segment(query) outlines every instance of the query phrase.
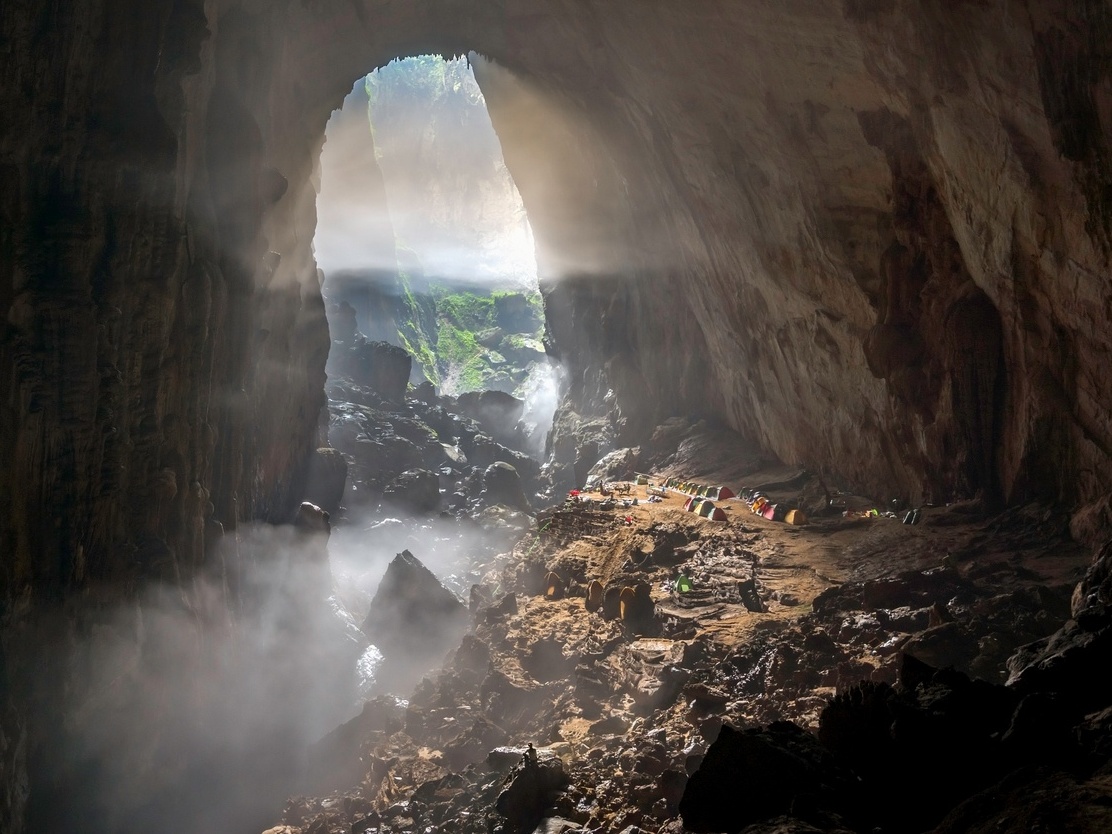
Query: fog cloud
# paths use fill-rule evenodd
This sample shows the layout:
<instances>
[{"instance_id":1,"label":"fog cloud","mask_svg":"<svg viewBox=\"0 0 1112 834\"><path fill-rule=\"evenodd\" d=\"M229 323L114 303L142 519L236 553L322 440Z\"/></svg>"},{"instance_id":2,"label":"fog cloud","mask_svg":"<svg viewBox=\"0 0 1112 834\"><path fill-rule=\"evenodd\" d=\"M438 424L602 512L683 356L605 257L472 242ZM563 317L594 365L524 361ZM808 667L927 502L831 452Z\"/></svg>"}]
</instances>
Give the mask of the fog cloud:
<instances>
[{"instance_id":1,"label":"fog cloud","mask_svg":"<svg viewBox=\"0 0 1112 834\"><path fill-rule=\"evenodd\" d=\"M69 693L52 769L67 798L54 813L71 814L77 808L79 818L53 821L55 830L194 832L258 832L272 819L303 776L307 746L358 709L356 662L366 642L333 594L322 535L260 524L229 533L211 559L211 569L183 587L153 580L132 604L97 618L72 653L73 668L85 671L87 686Z\"/></svg>"},{"instance_id":2,"label":"fog cloud","mask_svg":"<svg viewBox=\"0 0 1112 834\"><path fill-rule=\"evenodd\" d=\"M427 277L535 288L536 267L532 234L521 198L508 172L481 93L466 58L446 62L436 55L395 61L358 82L329 123L321 163L321 189L318 201L317 259L326 274L337 270L396 269L395 245L407 251L401 259L405 270L415 262Z\"/></svg>"}]
</instances>

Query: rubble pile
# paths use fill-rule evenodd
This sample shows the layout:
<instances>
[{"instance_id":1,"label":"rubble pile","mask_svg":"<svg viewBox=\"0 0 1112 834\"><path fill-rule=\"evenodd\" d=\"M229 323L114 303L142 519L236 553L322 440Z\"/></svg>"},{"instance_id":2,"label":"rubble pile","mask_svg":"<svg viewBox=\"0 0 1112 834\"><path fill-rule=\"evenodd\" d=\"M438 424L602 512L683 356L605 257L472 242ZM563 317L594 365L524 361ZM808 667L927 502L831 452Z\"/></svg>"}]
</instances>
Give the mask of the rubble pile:
<instances>
[{"instance_id":1,"label":"rubble pile","mask_svg":"<svg viewBox=\"0 0 1112 834\"><path fill-rule=\"evenodd\" d=\"M573 502L539 514L535 528L471 591L469 630L439 671L425 677L391 718L353 727L364 772L358 783L322 798L292 802L278 831L395 833L434 830L503 834L588 831L598 834L675 834L705 831L785 832L960 831L968 822L1007 817L999 831L1020 831L1033 819L1061 830L1098 831L1112 822L1106 769L1112 749L1111 693L1068 676L1102 659L1112 619L1104 600L1112 548L1107 549L1069 602L1086 557L1064 542L1049 554L1045 529L1025 540L1021 519L974 520L965 507L927 509L922 525L834 517L793 529L737 509L726 526L682 512L682 496L605 511L593 496L576 495ZM1026 809L1008 818L999 796L1010 795Z\"/></svg>"}]
</instances>

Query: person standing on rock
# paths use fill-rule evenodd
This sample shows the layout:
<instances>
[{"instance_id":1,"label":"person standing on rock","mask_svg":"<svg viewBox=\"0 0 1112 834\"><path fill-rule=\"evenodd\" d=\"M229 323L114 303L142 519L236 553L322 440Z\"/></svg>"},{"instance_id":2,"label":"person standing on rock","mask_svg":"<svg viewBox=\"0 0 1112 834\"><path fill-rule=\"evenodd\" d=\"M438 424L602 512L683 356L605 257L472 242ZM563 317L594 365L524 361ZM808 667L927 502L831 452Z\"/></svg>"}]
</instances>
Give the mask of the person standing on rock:
<instances>
[{"instance_id":1,"label":"person standing on rock","mask_svg":"<svg viewBox=\"0 0 1112 834\"><path fill-rule=\"evenodd\" d=\"M527 750L523 753L522 762L523 766L530 769L535 769L538 765L538 756L533 744L531 742L527 744Z\"/></svg>"}]
</instances>

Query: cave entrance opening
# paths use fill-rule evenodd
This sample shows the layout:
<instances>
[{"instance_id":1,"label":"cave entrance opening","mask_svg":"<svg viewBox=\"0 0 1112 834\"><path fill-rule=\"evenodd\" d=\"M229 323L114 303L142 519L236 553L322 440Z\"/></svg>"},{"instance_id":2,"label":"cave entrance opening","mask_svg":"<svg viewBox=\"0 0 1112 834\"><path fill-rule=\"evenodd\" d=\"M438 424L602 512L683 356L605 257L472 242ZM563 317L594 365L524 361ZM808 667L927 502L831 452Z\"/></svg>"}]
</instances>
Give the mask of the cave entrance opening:
<instances>
[{"instance_id":1,"label":"cave entrance opening","mask_svg":"<svg viewBox=\"0 0 1112 834\"><path fill-rule=\"evenodd\" d=\"M521 196L503 159L502 149L471 64L484 59L474 54L449 60L434 54L396 60L360 79L329 121L322 153L314 249L322 271L334 344L329 373L342 375L341 345L358 337L400 345L413 357L410 383L432 382L441 394L454 396L471 391L499 390L525 400L524 419L539 455L556 406L556 372L544 352L544 314L538 284L533 235Z\"/></svg>"}]
</instances>

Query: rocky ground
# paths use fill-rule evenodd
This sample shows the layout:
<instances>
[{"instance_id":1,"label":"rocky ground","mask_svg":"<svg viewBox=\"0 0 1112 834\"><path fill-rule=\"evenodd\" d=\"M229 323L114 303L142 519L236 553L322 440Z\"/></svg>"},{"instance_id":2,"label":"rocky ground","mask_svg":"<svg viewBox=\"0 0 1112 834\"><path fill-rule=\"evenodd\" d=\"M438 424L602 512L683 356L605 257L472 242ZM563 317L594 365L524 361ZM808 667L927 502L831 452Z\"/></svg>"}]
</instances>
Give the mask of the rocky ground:
<instances>
[{"instance_id":1,"label":"rocky ground","mask_svg":"<svg viewBox=\"0 0 1112 834\"><path fill-rule=\"evenodd\" d=\"M796 527L755 516L741 500L718 502L728 520L712 521L683 510L686 497L670 490L659 503L649 503L650 485L632 486L637 505L605 505L601 494L545 511L510 551L484 563L469 596L470 628L442 664L403 699L383 695L318 745L313 758L314 796L291 798L273 834L424 832L698 832L1109 830L1112 825L1111 712L1112 690L1079 676L1109 652L1107 562L1070 541L1065 514L1037 504L987 516L975 501L921 509L919 524L900 523L904 512L861 518L867 499L833 493L811 476L771 465L720 434L672 425L669 453L616 452L595 473L633 477L632 465L655 463L652 484L670 475L756 488L811 512L810 524ZM681 570L693 589L677 594L673 581Z\"/></svg>"}]
</instances>

